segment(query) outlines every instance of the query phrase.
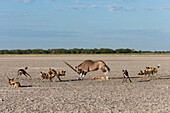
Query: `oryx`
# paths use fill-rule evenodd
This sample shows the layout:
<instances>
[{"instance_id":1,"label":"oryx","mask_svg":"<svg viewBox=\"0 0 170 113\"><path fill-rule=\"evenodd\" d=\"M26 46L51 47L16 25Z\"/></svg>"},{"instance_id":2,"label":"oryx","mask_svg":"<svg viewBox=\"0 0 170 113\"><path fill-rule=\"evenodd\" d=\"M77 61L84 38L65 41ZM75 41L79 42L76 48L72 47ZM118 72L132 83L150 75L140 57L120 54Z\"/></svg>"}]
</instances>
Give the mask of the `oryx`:
<instances>
[{"instance_id":1,"label":"oryx","mask_svg":"<svg viewBox=\"0 0 170 113\"><path fill-rule=\"evenodd\" d=\"M95 61L91 60L86 60L84 61L79 65L74 68L69 64L67 62L63 62L66 64L76 72L80 75L78 79L79 80L83 79L85 75L89 72L99 70L97 69L101 69L104 74L105 74L107 79L108 79L108 72L110 72L110 68L103 62L105 61L99 60Z\"/></svg>"}]
</instances>

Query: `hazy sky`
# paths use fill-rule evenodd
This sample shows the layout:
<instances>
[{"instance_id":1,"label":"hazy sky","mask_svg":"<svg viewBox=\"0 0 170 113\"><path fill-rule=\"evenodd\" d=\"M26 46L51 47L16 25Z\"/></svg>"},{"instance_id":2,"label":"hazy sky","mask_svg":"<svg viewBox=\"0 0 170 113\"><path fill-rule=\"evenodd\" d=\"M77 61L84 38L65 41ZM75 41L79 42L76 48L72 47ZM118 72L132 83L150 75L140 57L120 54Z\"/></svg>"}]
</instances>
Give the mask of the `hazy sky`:
<instances>
[{"instance_id":1,"label":"hazy sky","mask_svg":"<svg viewBox=\"0 0 170 113\"><path fill-rule=\"evenodd\" d=\"M0 49L41 49L64 48L68 49L73 48L109 48L113 49L124 48L129 48L139 50L170 50L170 0L0 0Z\"/></svg>"}]
</instances>

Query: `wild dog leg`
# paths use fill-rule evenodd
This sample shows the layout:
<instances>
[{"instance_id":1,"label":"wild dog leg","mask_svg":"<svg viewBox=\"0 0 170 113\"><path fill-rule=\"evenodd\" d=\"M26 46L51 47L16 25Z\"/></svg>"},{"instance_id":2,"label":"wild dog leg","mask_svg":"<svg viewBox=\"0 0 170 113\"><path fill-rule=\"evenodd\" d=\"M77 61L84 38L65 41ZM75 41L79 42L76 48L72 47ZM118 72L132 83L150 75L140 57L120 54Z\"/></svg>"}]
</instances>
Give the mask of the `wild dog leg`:
<instances>
[{"instance_id":1,"label":"wild dog leg","mask_svg":"<svg viewBox=\"0 0 170 113\"><path fill-rule=\"evenodd\" d=\"M151 80L151 77L149 73L148 76L149 80Z\"/></svg>"},{"instance_id":2,"label":"wild dog leg","mask_svg":"<svg viewBox=\"0 0 170 113\"><path fill-rule=\"evenodd\" d=\"M132 82L129 76L127 76L130 82Z\"/></svg>"},{"instance_id":3,"label":"wild dog leg","mask_svg":"<svg viewBox=\"0 0 170 113\"><path fill-rule=\"evenodd\" d=\"M156 78L159 79L160 78L160 74L156 73L154 74L156 74Z\"/></svg>"},{"instance_id":4,"label":"wild dog leg","mask_svg":"<svg viewBox=\"0 0 170 113\"><path fill-rule=\"evenodd\" d=\"M147 76L146 72L144 75L145 76L141 78L141 80L145 79Z\"/></svg>"},{"instance_id":5,"label":"wild dog leg","mask_svg":"<svg viewBox=\"0 0 170 113\"><path fill-rule=\"evenodd\" d=\"M45 78L41 77L43 78L40 78L40 82L43 82L41 81Z\"/></svg>"},{"instance_id":6,"label":"wild dog leg","mask_svg":"<svg viewBox=\"0 0 170 113\"><path fill-rule=\"evenodd\" d=\"M123 79L122 84L125 80L125 75L123 73Z\"/></svg>"},{"instance_id":7,"label":"wild dog leg","mask_svg":"<svg viewBox=\"0 0 170 113\"><path fill-rule=\"evenodd\" d=\"M50 78L50 81L53 82L52 78Z\"/></svg>"},{"instance_id":8,"label":"wild dog leg","mask_svg":"<svg viewBox=\"0 0 170 113\"><path fill-rule=\"evenodd\" d=\"M27 78L27 74L25 73L24 74Z\"/></svg>"},{"instance_id":9,"label":"wild dog leg","mask_svg":"<svg viewBox=\"0 0 170 113\"><path fill-rule=\"evenodd\" d=\"M57 76L60 82L61 81L62 81L59 76L58 74Z\"/></svg>"},{"instance_id":10,"label":"wild dog leg","mask_svg":"<svg viewBox=\"0 0 170 113\"><path fill-rule=\"evenodd\" d=\"M27 72L26 74L31 78L31 77Z\"/></svg>"},{"instance_id":11,"label":"wild dog leg","mask_svg":"<svg viewBox=\"0 0 170 113\"><path fill-rule=\"evenodd\" d=\"M18 74L16 79L19 79L21 75Z\"/></svg>"}]
</instances>

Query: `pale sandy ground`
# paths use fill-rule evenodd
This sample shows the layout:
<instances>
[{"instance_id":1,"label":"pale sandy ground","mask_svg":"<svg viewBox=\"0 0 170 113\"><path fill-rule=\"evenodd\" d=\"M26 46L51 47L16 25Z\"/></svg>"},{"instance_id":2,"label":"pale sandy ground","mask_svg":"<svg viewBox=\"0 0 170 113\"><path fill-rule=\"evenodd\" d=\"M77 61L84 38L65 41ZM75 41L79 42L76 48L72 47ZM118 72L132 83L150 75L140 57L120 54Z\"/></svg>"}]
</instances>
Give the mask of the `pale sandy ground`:
<instances>
[{"instance_id":1,"label":"pale sandy ground","mask_svg":"<svg viewBox=\"0 0 170 113\"><path fill-rule=\"evenodd\" d=\"M26 112L30 113L34 112L45 113L53 112L60 113L78 113L76 112L85 113L170 113L170 56L103 56L89 56L70 56L66 56L0 56L0 112L8 112L13 113ZM77 74L66 65L62 61L66 61L72 65L75 66L79 64L85 59L100 60L104 60L106 64L110 67L111 71L109 75L111 79L103 81L97 80L90 80L94 76L104 76L100 70L93 72L88 73L83 81L77 81L78 74ZM39 72L42 71L47 72L49 67L53 68L60 71L65 70L67 71L66 76L61 78L64 82L59 82L56 76L53 83L48 80L44 80L44 82L40 82L40 77ZM17 81L21 83L24 87L17 88L13 88L8 84L7 75L9 78L16 77L18 69L28 66L30 68L26 71L32 76L32 80L23 76ZM139 70L143 70L146 66L155 67L159 64L161 65L159 72L162 78L157 79L153 75L150 80L148 79L141 80L141 76L138 75ZM122 69L127 69L133 83L122 83Z\"/></svg>"}]
</instances>

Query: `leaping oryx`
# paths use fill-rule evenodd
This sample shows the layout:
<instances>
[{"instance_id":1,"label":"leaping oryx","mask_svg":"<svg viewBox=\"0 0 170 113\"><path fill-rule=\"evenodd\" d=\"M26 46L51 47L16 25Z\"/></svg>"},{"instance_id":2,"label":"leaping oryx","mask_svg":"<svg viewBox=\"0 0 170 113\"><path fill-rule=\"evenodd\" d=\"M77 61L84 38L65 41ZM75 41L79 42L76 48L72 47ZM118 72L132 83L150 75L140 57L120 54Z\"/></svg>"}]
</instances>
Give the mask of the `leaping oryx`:
<instances>
[{"instance_id":1,"label":"leaping oryx","mask_svg":"<svg viewBox=\"0 0 170 113\"><path fill-rule=\"evenodd\" d=\"M78 80L82 80L87 73L93 71L97 71L95 70L101 69L104 74L105 74L107 80L108 78L109 80L108 73L109 71L110 73L110 68L106 65L104 61L100 60L95 61L91 60L86 60L84 61L79 65L74 68L69 64L67 62L63 62L67 65L73 70L79 74L79 76Z\"/></svg>"}]
</instances>

